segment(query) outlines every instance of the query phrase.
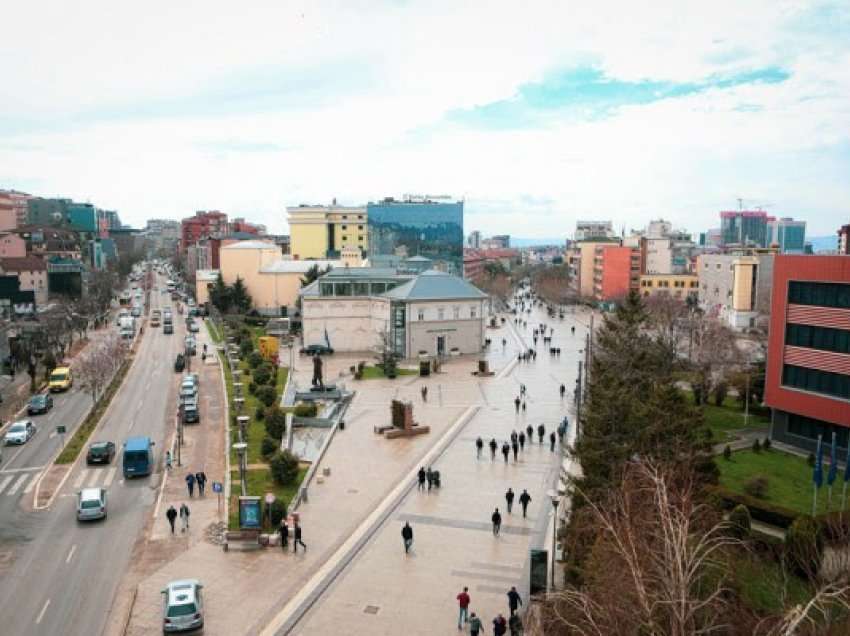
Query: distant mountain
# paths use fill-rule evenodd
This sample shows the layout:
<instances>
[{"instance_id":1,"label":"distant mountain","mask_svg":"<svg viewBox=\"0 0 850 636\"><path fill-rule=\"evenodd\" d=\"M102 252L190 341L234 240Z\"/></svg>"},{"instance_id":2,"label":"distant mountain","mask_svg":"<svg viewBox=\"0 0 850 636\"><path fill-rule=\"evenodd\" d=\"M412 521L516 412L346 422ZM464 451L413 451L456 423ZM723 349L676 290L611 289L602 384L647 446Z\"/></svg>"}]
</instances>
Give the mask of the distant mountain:
<instances>
[{"instance_id":1,"label":"distant mountain","mask_svg":"<svg viewBox=\"0 0 850 636\"><path fill-rule=\"evenodd\" d=\"M837 249L838 238L836 234L831 236L809 237L806 238L806 242L811 243L814 251L816 253L820 251L833 251Z\"/></svg>"},{"instance_id":2,"label":"distant mountain","mask_svg":"<svg viewBox=\"0 0 850 636\"><path fill-rule=\"evenodd\" d=\"M538 246L565 246L565 238L516 238L512 236L510 240L511 247L520 248Z\"/></svg>"}]
</instances>

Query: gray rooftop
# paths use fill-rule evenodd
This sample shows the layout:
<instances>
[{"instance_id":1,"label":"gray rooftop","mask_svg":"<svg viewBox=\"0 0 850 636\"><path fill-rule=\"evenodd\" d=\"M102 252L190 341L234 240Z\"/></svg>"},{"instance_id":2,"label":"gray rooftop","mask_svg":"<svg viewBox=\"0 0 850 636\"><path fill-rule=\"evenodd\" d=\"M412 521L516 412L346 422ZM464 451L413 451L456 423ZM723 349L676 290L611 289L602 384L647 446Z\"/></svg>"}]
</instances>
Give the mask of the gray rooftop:
<instances>
[{"instance_id":1,"label":"gray rooftop","mask_svg":"<svg viewBox=\"0 0 850 636\"><path fill-rule=\"evenodd\" d=\"M331 279L338 278L346 278L377 279L382 280L384 279L409 278L409 275L400 275L395 268L352 267L338 267L333 269L322 277Z\"/></svg>"},{"instance_id":2,"label":"gray rooftop","mask_svg":"<svg viewBox=\"0 0 850 636\"><path fill-rule=\"evenodd\" d=\"M487 298L487 295L468 282L458 277L446 273L433 270L428 270L415 278L383 294L383 296L394 300L427 300L462 299L475 300Z\"/></svg>"}]
</instances>

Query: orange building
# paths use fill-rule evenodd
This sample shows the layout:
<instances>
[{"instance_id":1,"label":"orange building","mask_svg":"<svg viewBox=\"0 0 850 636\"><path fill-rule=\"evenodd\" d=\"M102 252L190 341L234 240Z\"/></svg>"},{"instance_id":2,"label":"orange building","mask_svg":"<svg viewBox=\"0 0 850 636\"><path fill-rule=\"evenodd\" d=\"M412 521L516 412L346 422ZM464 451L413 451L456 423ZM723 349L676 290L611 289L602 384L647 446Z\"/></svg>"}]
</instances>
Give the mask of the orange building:
<instances>
[{"instance_id":1,"label":"orange building","mask_svg":"<svg viewBox=\"0 0 850 636\"><path fill-rule=\"evenodd\" d=\"M600 244L595 247L594 254L594 299L604 302L620 300L628 294L631 289L638 289L641 275L641 253L639 248Z\"/></svg>"}]
</instances>

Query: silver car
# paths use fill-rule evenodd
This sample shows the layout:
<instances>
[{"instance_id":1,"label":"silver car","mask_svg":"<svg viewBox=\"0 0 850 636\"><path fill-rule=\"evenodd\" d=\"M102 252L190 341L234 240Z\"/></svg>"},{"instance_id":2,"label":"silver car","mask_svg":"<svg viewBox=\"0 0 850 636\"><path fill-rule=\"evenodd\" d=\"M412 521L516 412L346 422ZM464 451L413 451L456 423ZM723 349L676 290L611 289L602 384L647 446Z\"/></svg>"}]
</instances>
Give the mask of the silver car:
<instances>
[{"instance_id":1,"label":"silver car","mask_svg":"<svg viewBox=\"0 0 850 636\"><path fill-rule=\"evenodd\" d=\"M6 445L24 445L36 432L36 426L29 420L22 420L13 423L6 432L4 440Z\"/></svg>"},{"instance_id":2,"label":"silver car","mask_svg":"<svg viewBox=\"0 0 850 636\"><path fill-rule=\"evenodd\" d=\"M95 520L107 517L107 494L105 488L85 488L79 492L77 500L77 519L80 521Z\"/></svg>"},{"instance_id":3,"label":"silver car","mask_svg":"<svg viewBox=\"0 0 850 636\"><path fill-rule=\"evenodd\" d=\"M197 579L184 579L170 582L161 592L164 596L163 615L163 631L167 633L185 631L197 629L203 627L203 601L201 591L203 587Z\"/></svg>"}]
</instances>

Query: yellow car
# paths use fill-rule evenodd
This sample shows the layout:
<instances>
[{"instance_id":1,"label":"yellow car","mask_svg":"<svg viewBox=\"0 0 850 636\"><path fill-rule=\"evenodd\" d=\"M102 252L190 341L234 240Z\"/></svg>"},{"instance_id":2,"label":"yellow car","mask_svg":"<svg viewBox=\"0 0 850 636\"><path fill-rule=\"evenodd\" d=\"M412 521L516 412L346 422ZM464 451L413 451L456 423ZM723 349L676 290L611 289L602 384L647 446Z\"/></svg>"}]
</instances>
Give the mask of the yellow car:
<instances>
[{"instance_id":1,"label":"yellow car","mask_svg":"<svg viewBox=\"0 0 850 636\"><path fill-rule=\"evenodd\" d=\"M52 392L64 391L70 388L73 383L72 373L70 367L57 367L51 372L49 380L49 390Z\"/></svg>"}]
</instances>

